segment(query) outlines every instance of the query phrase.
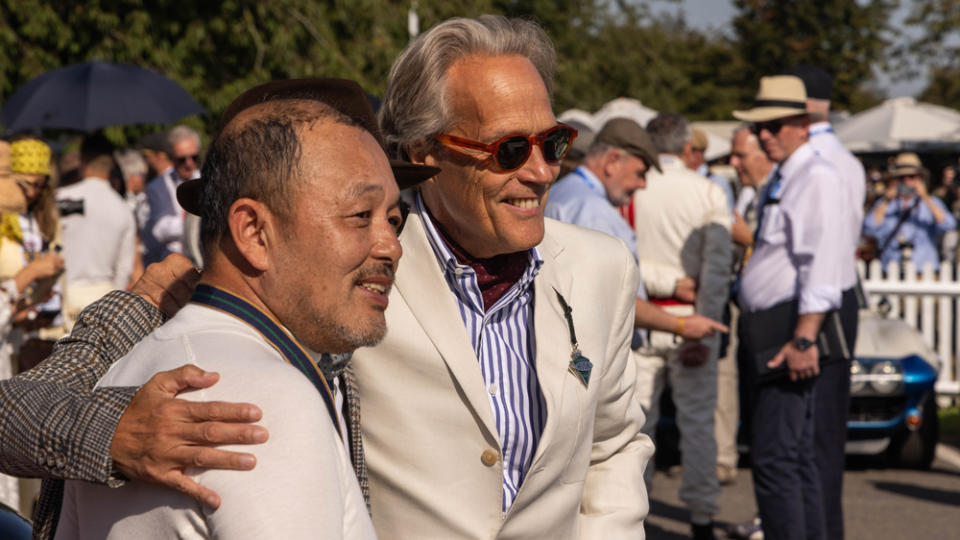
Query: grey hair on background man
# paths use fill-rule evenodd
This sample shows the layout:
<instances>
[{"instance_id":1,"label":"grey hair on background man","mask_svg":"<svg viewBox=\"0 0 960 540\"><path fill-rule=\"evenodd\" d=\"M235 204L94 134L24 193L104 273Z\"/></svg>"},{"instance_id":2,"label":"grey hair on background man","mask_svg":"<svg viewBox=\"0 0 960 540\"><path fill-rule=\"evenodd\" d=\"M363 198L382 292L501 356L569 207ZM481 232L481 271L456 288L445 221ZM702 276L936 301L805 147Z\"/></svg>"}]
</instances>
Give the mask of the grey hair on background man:
<instances>
[{"instance_id":1,"label":"grey hair on background man","mask_svg":"<svg viewBox=\"0 0 960 540\"><path fill-rule=\"evenodd\" d=\"M667 154L680 155L687 143L691 138L691 130L688 122L682 115L671 112L661 112L647 124L646 129L649 134L654 145L659 153Z\"/></svg>"},{"instance_id":2,"label":"grey hair on background man","mask_svg":"<svg viewBox=\"0 0 960 540\"><path fill-rule=\"evenodd\" d=\"M385 95L379 115L388 155L400 159L405 149L449 128L451 123L450 114L444 98L448 68L458 60L471 55L520 55L530 60L541 76L549 94L552 90L553 78L556 67L556 53L550 39L542 28L533 22L493 15L484 15L475 19L455 18L440 23L415 39L400 55L394 63L389 74Z\"/></svg>"},{"instance_id":3,"label":"grey hair on background man","mask_svg":"<svg viewBox=\"0 0 960 540\"><path fill-rule=\"evenodd\" d=\"M172 148L178 143L183 140L192 139L196 142L198 149L202 147L202 142L198 133L190 127L183 125L178 125L170 130L167 136L168 155L172 156Z\"/></svg>"},{"instance_id":4,"label":"grey hair on background man","mask_svg":"<svg viewBox=\"0 0 960 540\"><path fill-rule=\"evenodd\" d=\"M133 149L115 150L114 157L116 162L125 180L128 180L133 175L138 175L145 176L148 171L148 165L140 153Z\"/></svg>"}]
</instances>

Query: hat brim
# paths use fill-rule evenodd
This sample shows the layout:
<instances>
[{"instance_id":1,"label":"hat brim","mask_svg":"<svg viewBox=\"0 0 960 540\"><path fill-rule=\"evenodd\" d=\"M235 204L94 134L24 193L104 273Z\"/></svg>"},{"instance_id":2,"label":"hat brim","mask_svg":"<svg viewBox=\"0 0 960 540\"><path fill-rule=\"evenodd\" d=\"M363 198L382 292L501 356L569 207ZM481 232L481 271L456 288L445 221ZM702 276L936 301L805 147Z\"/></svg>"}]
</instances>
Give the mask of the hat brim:
<instances>
[{"instance_id":1,"label":"hat brim","mask_svg":"<svg viewBox=\"0 0 960 540\"><path fill-rule=\"evenodd\" d=\"M791 107L755 107L755 108L743 111L733 111L734 118L742 121L756 123L803 115L807 114L807 110Z\"/></svg>"},{"instance_id":2,"label":"hat brim","mask_svg":"<svg viewBox=\"0 0 960 540\"><path fill-rule=\"evenodd\" d=\"M919 175L925 180L927 180L929 176L929 172L925 167L905 166L893 169L883 173L882 178L884 180L897 179L909 176Z\"/></svg>"},{"instance_id":3,"label":"hat brim","mask_svg":"<svg viewBox=\"0 0 960 540\"><path fill-rule=\"evenodd\" d=\"M399 160L390 160L390 165L397 183L400 190L411 188L423 181L439 174L441 168L415 164ZM202 205L202 179L195 179L181 183L177 190L177 199L181 207L188 212L197 215L201 215Z\"/></svg>"}]
</instances>

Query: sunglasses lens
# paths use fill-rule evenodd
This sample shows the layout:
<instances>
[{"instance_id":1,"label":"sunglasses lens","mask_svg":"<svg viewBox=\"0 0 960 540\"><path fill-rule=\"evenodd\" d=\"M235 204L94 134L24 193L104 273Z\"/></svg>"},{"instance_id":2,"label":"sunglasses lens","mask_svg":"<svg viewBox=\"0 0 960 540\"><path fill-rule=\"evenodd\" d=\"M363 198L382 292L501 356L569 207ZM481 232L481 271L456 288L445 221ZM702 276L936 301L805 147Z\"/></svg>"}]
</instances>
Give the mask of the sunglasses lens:
<instances>
[{"instance_id":1,"label":"sunglasses lens","mask_svg":"<svg viewBox=\"0 0 960 540\"><path fill-rule=\"evenodd\" d=\"M561 126L548 133L544 139L542 146L543 153L546 161L553 163L557 162L563 159L569 149L572 133L571 129Z\"/></svg>"},{"instance_id":2,"label":"sunglasses lens","mask_svg":"<svg viewBox=\"0 0 960 540\"><path fill-rule=\"evenodd\" d=\"M501 142L496 153L496 157L498 165L505 170L511 170L516 169L523 165L530 153L530 143L525 137L519 136L515 136L507 139Z\"/></svg>"}]
</instances>

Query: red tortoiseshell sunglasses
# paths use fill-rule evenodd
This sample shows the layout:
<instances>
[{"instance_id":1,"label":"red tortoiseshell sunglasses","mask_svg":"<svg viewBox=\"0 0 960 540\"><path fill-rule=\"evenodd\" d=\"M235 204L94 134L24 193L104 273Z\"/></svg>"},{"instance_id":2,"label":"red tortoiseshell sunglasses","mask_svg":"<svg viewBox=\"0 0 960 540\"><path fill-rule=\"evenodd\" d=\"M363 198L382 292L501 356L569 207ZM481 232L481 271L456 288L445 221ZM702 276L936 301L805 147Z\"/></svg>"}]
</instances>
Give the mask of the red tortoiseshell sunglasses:
<instances>
[{"instance_id":1,"label":"red tortoiseshell sunglasses","mask_svg":"<svg viewBox=\"0 0 960 540\"><path fill-rule=\"evenodd\" d=\"M549 164L554 164L562 160L568 152L577 135L577 130L570 126L559 122L557 125L539 134L532 136L521 134L509 134L489 144L484 143L447 134L438 134L434 138L441 143L449 146L474 149L486 152L492 155L497 166L505 172L513 171L520 168L528 160L534 145L539 145L545 159Z\"/></svg>"}]
</instances>

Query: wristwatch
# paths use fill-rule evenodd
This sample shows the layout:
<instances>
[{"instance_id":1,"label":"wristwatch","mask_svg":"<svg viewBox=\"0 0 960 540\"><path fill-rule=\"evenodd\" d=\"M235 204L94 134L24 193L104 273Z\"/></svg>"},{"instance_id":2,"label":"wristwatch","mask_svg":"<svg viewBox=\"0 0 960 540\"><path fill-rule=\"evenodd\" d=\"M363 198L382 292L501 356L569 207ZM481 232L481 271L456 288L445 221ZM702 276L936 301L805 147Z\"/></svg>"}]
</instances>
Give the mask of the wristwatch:
<instances>
[{"instance_id":1,"label":"wristwatch","mask_svg":"<svg viewBox=\"0 0 960 540\"><path fill-rule=\"evenodd\" d=\"M815 344L815 342L802 336L795 336L791 342L796 349L800 351L805 351Z\"/></svg>"}]
</instances>

